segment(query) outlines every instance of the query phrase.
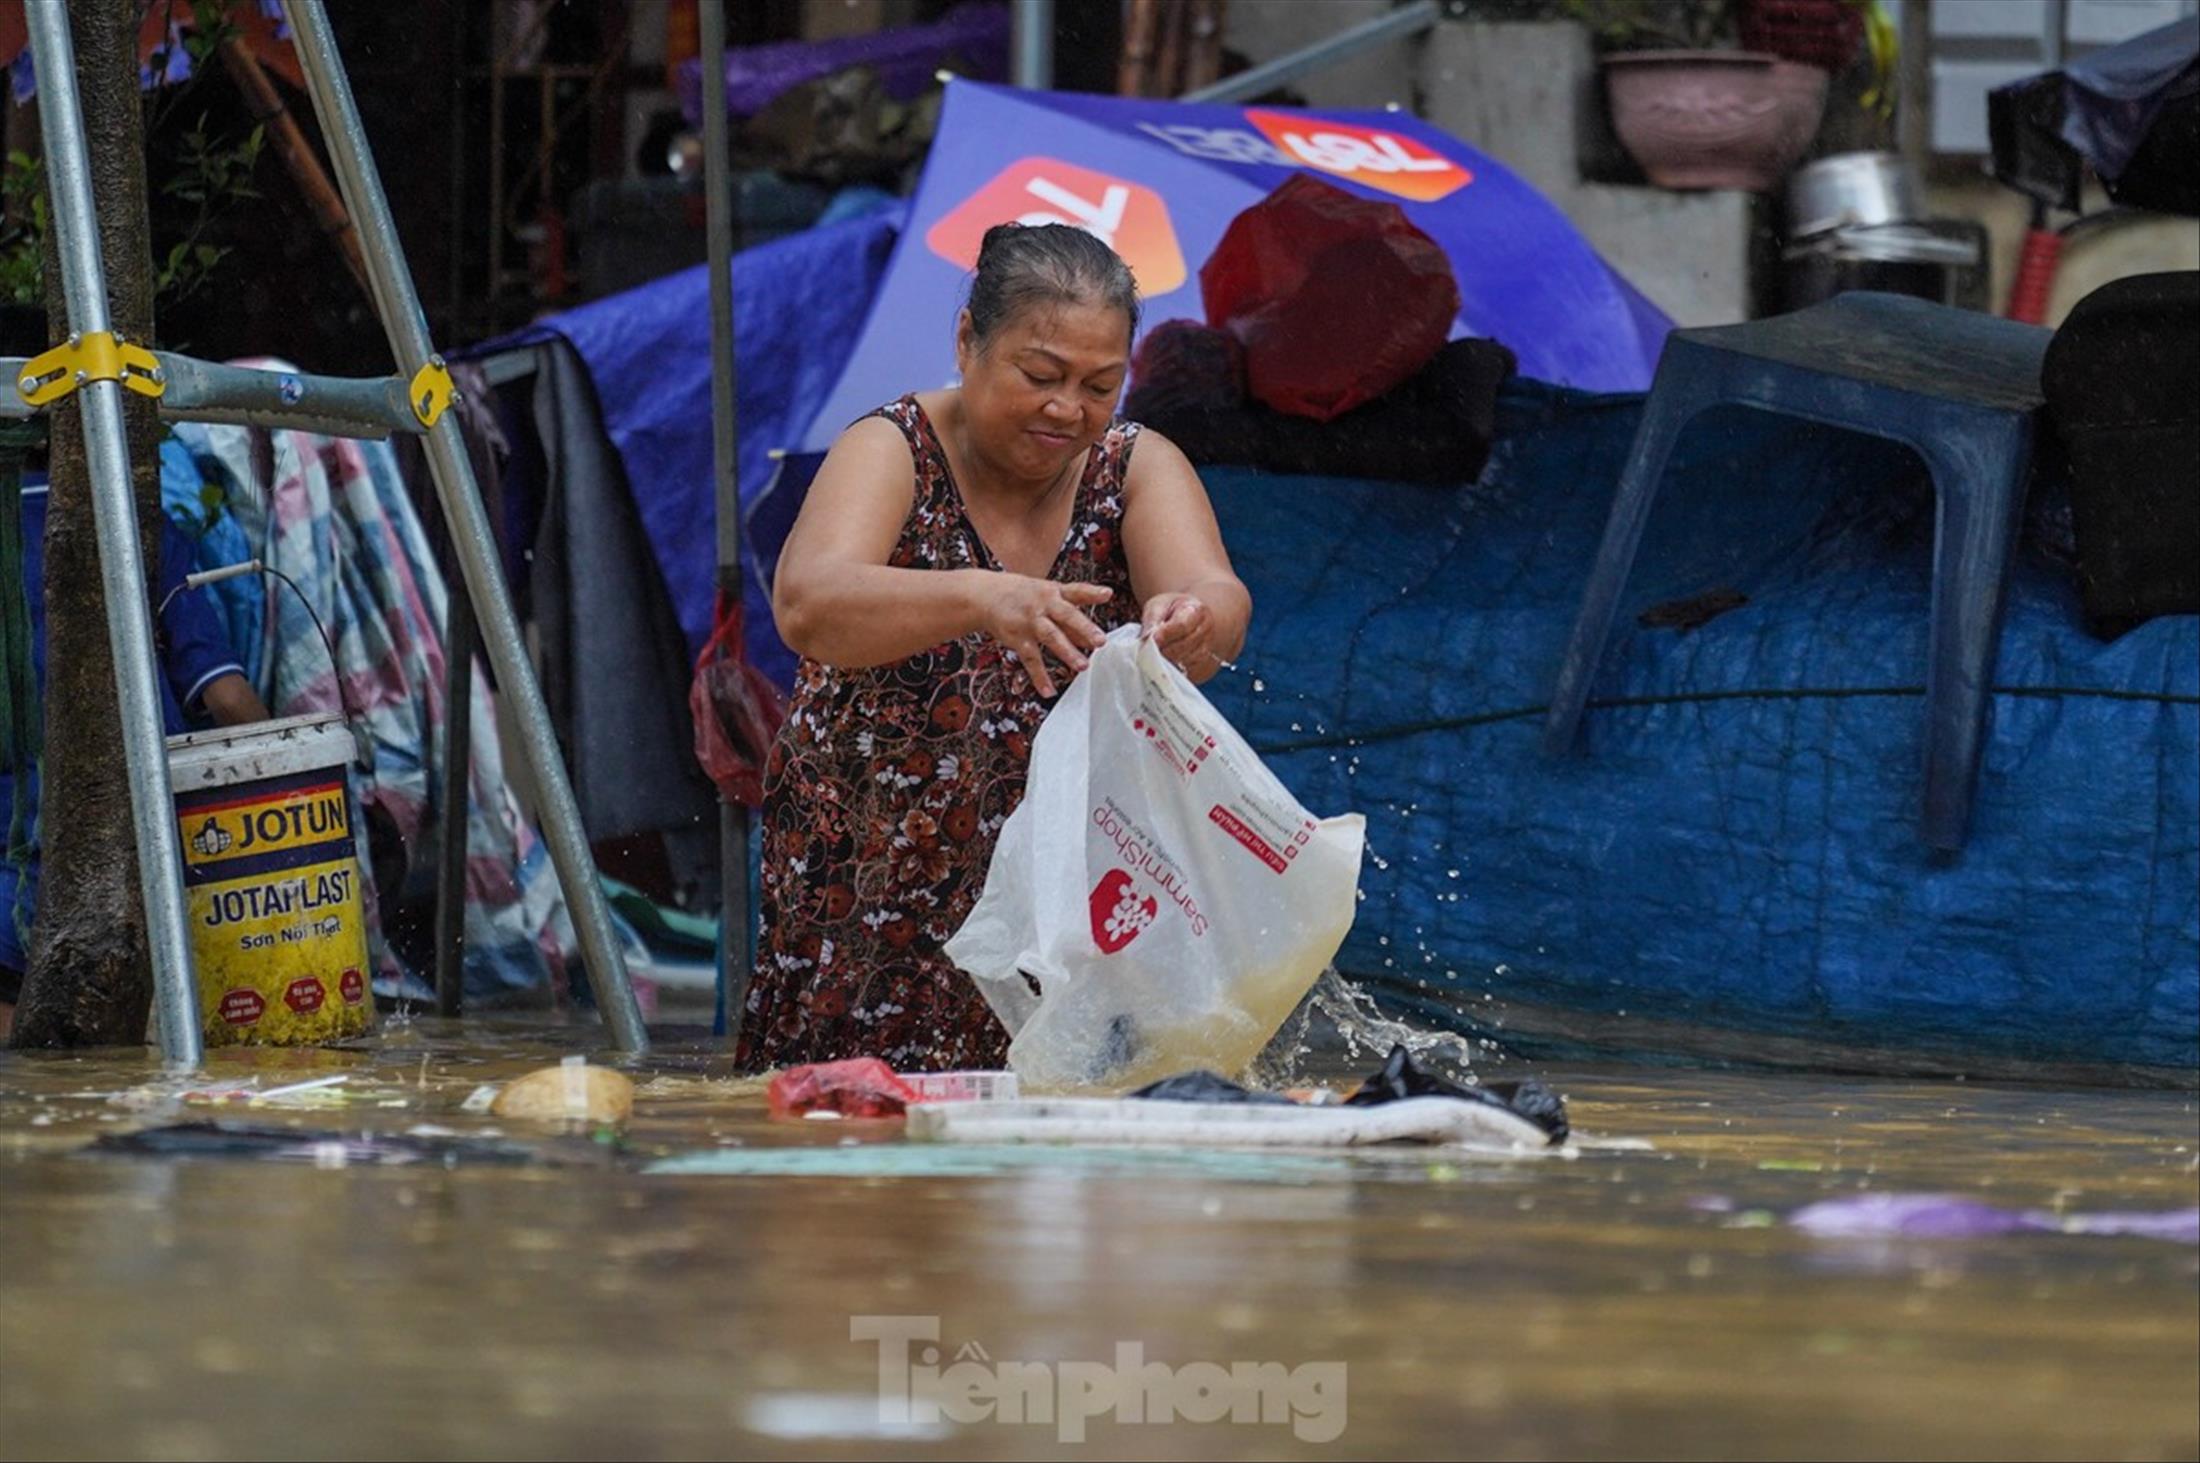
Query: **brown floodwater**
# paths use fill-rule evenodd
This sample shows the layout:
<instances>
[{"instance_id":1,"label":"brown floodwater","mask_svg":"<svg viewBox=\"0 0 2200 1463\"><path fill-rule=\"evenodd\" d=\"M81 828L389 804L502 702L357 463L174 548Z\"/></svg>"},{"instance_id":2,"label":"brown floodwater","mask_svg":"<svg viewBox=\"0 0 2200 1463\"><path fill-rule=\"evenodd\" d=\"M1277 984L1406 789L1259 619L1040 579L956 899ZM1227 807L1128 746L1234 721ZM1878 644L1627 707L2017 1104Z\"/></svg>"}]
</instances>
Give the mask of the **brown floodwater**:
<instances>
[{"instance_id":1,"label":"brown floodwater","mask_svg":"<svg viewBox=\"0 0 2200 1463\"><path fill-rule=\"evenodd\" d=\"M1797 1206L1866 1190L1948 1192L2021 1210L2159 1210L2200 1204L2200 1117L2192 1095L1578 1066L1539 1069L1567 1095L1580 1142L1568 1157L1487 1158L1427 1153L1211 1155L932 1147L901 1142L894 1124L769 1121L758 1084L731 1080L710 1042L667 1040L645 1065L624 1142L530 1130L463 1108L476 1088L602 1043L594 1028L390 1022L361 1050L214 1054L198 1085L348 1079L272 1106L178 1106L145 1054L0 1055L0 1457L1493 1457L2193 1458L2200 1450L2200 1253L2180 1242L2040 1232L1977 1239L1817 1238L1786 1223ZM324 1149L317 1163L90 1155L91 1141L165 1122L215 1116L310 1130L494 1132L556 1162L379 1165ZM1247 1420L1187 1421L1236 1398ZM734 1171L652 1173L667 1161Z\"/></svg>"}]
</instances>

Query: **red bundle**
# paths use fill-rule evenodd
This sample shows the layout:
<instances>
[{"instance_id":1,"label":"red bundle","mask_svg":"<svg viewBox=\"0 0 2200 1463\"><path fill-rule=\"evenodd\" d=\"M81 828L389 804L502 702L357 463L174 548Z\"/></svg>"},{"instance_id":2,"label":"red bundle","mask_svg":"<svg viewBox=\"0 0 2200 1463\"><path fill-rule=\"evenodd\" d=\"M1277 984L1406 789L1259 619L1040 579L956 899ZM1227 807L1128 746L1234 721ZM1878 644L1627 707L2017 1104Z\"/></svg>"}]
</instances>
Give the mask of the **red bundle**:
<instances>
[{"instance_id":1,"label":"red bundle","mask_svg":"<svg viewBox=\"0 0 2200 1463\"><path fill-rule=\"evenodd\" d=\"M1277 410L1326 421L1380 396L1426 366L1447 339L1461 301L1450 261L1435 241L1409 221L1398 205L1365 199L1302 173L1235 218L1200 274L1208 323L1233 334L1244 345L1246 381L1251 397Z\"/></svg>"},{"instance_id":2,"label":"red bundle","mask_svg":"<svg viewBox=\"0 0 2200 1463\"><path fill-rule=\"evenodd\" d=\"M696 757L725 802L761 806L764 765L786 711L778 690L763 673L747 663L742 651L744 623L743 609L721 592L717 604L715 629L698 660L689 696Z\"/></svg>"}]
</instances>

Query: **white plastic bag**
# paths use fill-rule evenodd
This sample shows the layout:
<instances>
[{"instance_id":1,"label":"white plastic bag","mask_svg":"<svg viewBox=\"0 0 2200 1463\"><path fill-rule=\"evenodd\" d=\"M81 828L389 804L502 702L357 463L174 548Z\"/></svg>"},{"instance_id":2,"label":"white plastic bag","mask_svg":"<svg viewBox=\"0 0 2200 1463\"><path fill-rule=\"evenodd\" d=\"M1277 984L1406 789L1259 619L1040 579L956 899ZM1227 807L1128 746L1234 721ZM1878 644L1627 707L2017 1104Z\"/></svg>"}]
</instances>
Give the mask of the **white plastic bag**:
<instances>
[{"instance_id":1,"label":"white plastic bag","mask_svg":"<svg viewBox=\"0 0 2200 1463\"><path fill-rule=\"evenodd\" d=\"M1002 828L981 899L944 952L972 977L1013 1037L1009 1064L1035 1088L1128 1087L1197 1067L1235 1074L1253 1061L1334 955L1353 921L1365 823L1358 813L1318 821L1301 806L1193 685L1132 625L1115 630L1051 712L1034 741L1026 797Z\"/></svg>"}]
</instances>

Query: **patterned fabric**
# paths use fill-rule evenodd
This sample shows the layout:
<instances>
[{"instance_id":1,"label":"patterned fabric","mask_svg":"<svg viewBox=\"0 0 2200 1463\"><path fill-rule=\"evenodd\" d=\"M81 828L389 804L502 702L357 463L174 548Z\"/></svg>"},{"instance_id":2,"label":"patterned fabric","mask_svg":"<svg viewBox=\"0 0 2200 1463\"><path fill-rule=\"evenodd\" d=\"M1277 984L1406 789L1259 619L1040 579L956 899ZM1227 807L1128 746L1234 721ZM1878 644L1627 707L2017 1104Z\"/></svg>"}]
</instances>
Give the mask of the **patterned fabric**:
<instances>
[{"instance_id":1,"label":"patterned fabric","mask_svg":"<svg viewBox=\"0 0 2200 1463\"><path fill-rule=\"evenodd\" d=\"M767 766L762 835L761 940L736 1060L747 1069L869 1054L905 1071L1003 1066L1008 1038L971 981L939 953L980 894L999 829L1023 797L1032 738L1048 710L1004 648L984 634L972 633L895 663L851 670L802 661L785 723ZM1114 598L1087 612L1104 631L1138 619L1121 542L1124 479L1139 428L1119 422L1090 450L1063 546L1049 578L1107 586ZM932 425L912 395L878 412L907 436L916 470L914 502L889 563L910 569L1002 569L971 523Z\"/></svg>"},{"instance_id":2,"label":"patterned fabric","mask_svg":"<svg viewBox=\"0 0 2200 1463\"><path fill-rule=\"evenodd\" d=\"M448 784L443 766L445 588L389 443L185 423L174 430L192 456L221 472L238 525L266 563L295 581L334 643L335 667L301 598L275 582L267 604L268 640L250 675L276 717L342 709L345 698L362 714L374 745L374 768L354 778L362 808L387 819L404 844L409 885L432 887L436 821ZM493 704L487 678L478 668L473 683L464 969L468 1003L539 1004L563 993L565 964L576 943L546 850L520 811L502 771ZM433 991L404 965L381 935L378 910L369 909L378 994L430 999ZM255 360L236 363L280 369L279 363Z\"/></svg>"},{"instance_id":3,"label":"patterned fabric","mask_svg":"<svg viewBox=\"0 0 2200 1463\"><path fill-rule=\"evenodd\" d=\"M170 736L206 727L205 717L187 718L187 711L204 712L197 699L213 681L227 674L242 674L243 666L206 589L189 590L183 580L193 567L193 543L186 531L171 520L163 524L160 565L150 601L161 609L155 643L164 732ZM7 848L0 855L0 970L27 970L41 882L40 760L32 754L14 766L0 766L0 827L6 830ZM11 589L21 597L29 664L27 698L36 738L18 743L18 751L36 754L44 738L43 713L46 664L44 582L44 540L50 504L49 487L42 481L20 487L15 521L20 582Z\"/></svg>"}]
</instances>

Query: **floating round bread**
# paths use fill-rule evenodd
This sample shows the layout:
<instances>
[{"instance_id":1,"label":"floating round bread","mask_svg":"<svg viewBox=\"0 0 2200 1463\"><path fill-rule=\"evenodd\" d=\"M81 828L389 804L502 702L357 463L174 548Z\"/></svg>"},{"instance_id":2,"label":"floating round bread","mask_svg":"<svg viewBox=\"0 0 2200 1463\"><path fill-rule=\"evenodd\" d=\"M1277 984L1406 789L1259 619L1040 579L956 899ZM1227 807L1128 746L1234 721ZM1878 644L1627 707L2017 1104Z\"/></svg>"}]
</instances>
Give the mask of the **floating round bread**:
<instances>
[{"instance_id":1,"label":"floating round bread","mask_svg":"<svg viewBox=\"0 0 2200 1463\"><path fill-rule=\"evenodd\" d=\"M587 1064L583 1058L573 1057L558 1065L533 1071L504 1086L490 1109L498 1117L553 1122L620 1125L627 1120L633 1109L634 1093L633 1083L621 1072Z\"/></svg>"}]
</instances>

